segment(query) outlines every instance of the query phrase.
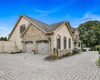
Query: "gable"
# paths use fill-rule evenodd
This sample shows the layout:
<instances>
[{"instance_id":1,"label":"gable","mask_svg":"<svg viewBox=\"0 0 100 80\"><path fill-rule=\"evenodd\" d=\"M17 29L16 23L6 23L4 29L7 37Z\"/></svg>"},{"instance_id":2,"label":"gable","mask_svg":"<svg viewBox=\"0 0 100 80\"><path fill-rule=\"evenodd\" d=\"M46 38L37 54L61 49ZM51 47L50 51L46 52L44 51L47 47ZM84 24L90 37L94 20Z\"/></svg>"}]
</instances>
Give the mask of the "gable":
<instances>
[{"instance_id":1,"label":"gable","mask_svg":"<svg viewBox=\"0 0 100 80\"><path fill-rule=\"evenodd\" d=\"M74 33L73 38L76 38L76 34L78 34L79 37L79 32L77 28Z\"/></svg>"},{"instance_id":2,"label":"gable","mask_svg":"<svg viewBox=\"0 0 100 80\"><path fill-rule=\"evenodd\" d=\"M44 32L34 25L30 24L28 28L22 36L24 41L29 41L36 40L40 40L47 39L46 34Z\"/></svg>"},{"instance_id":3,"label":"gable","mask_svg":"<svg viewBox=\"0 0 100 80\"><path fill-rule=\"evenodd\" d=\"M20 16L14 27L11 32L8 38L8 40L11 40L15 35L15 33L18 37L20 34L20 26L24 24L25 24L26 27L29 23L29 21L27 19L22 16Z\"/></svg>"},{"instance_id":4,"label":"gable","mask_svg":"<svg viewBox=\"0 0 100 80\"><path fill-rule=\"evenodd\" d=\"M68 32L68 33L72 38L72 33L70 27L70 25L66 22L64 23L60 26L58 27L60 28L58 28L53 32L57 33L55 32L60 32L61 30L62 33L66 32L64 33Z\"/></svg>"}]
</instances>

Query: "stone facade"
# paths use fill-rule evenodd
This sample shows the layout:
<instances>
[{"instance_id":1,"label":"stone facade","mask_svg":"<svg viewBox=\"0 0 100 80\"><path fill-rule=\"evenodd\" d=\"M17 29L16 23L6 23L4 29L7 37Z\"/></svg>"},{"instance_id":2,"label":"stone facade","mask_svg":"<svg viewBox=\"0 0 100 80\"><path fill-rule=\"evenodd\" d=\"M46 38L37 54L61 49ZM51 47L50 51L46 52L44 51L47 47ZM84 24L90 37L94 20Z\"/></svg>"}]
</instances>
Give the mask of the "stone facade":
<instances>
[{"instance_id":1,"label":"stone facade","mask_svg":"<svg viewBox=\"0 0 100 80\"><path fill-rule=\"evenodd\" d=\"M24 41L34 41L32 42L39 40L48 40L47 35L42 31L33 25L32 24L24 35L23 38Z\"/></svg>"},{"instance_id":2,"label":"stone facade","mask_svg":"<svg viewBox=\"0 0 100 80\"><path fill-rule=\"evenodd\" d=\"M51 38L51 42L52 40L52 35L46 35L45 32L44 32L35 26L33 25L32 24L23 36L23 51L25 51L25 42L30 41L32 41L34 46L34 49L32 49L36 51L36 42L38 41L45 40L49 41L49 53L52 53L52 48L51 50L52 46L52 41L51 43L48 38L50 37Z\"/></svg>"},{"instance_id":3,"label":"stone facade","mask_svg":"<svg viewBox=\"0 0 100 80\"><path fill-rule=\"evenodd\" d=\"M61 49L57 50L56 49L52 52L55 54L59 57L61 57L67 54L67 52L71 52L72 54L72 50L63 49L62 51Z\"/></svg>"}]
</instances>

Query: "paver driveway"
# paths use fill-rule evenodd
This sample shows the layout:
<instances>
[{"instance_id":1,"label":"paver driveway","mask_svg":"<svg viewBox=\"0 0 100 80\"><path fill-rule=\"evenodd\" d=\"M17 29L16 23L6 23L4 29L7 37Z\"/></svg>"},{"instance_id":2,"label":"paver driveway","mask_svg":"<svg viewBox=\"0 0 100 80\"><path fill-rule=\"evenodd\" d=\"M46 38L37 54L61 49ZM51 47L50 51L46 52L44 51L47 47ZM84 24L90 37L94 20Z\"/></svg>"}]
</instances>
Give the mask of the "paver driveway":
<instances>
[{"instance_id":1,"label":"paver driveway","mask_svg":"<svg viewBox=\"0 0 100 80\"><path fill-rule=\"evenodd\" d=\"M98 57L98 53L96 52L86 52L73 56L69 57L59 60L53 62L45 61L42 59L46 56L38 54L34 55L29 53L13 54L0 54L0 80L100 80L100 71L99 73L100 69L95 65L95 62Z\"/></svg>"}]
</instances>

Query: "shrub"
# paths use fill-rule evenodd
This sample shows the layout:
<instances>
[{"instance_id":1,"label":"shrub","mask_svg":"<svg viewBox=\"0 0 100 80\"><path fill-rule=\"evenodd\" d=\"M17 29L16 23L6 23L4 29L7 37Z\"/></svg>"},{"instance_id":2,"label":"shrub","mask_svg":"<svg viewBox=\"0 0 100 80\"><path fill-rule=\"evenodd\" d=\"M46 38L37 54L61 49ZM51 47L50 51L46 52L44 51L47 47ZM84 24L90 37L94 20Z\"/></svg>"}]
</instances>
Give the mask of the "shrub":
<instances>
[{"instance_id":1,"label":"shrub","mask_svg":"<svg viewBox=\"0 0 100 80\"><path fill-rule=\"evenodd\" d=\"M49 58L55 60L59 58L58 57L56 54L52 54L48 57L51 57Z\"/></svg>"},{"instance_id":2,"label":"shrub","mask_svg":"<svg viewBox=\"0 0 100 80\"><path fill-rule=\"evenodd\" d=\"M98 65L100 65L100 56L98 60Z\"/></svg>"},{"instance_id":3,"label":"shrub","mask_svg":"<svg viewBox=\"0 0 100 80\"><path fill-rule=\"evenodd\" d=\"M73 54L71 52L66 52L68 53L65 55L70 56Z\"/></svg>"},{"instance_id":4,"label":"shrub","mask_svg":"<svg viewBox=\"0 0 100 80\"><path fill-rule=\"evenodd\" d=\"M98 52L100 49L100 45L96 45L98 46L95 46L95 48Z\"/></svg>"},{"instance_id":5,"label":"shrub","mask_svg":"<svg viewBox=\"0 0 100 80\"><path fill-rule=\"evenodd\" d=\"M99 55L100 53L100 48L99 50Z\"/></svg>"},{"instance_id":6,"label":"shrub","mask_svg":"<svg viewBox=\"0 0 100 80\"><path fill-rule=\"evenodd\" d=\"M72 53L75 54L79 53L79 50L76 48L75 48Z\"/></svg>"}]
</instances>

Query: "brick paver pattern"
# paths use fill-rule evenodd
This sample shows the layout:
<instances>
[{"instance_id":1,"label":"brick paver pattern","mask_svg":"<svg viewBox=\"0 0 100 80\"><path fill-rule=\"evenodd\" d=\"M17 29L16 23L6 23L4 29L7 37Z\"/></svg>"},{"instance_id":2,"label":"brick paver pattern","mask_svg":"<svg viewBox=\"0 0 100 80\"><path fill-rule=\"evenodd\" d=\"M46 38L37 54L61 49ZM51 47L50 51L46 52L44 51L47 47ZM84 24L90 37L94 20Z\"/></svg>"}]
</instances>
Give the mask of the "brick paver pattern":
<instances>
[{"instance_id":1,"label":"brick paver pattern","mask_svg":"<svg viewBox=\"0 0 100 80\"><path fill-rule=\"evenodd\" d=\"M50 62L51 61L45 61L44 58L46 55L36 54L34 55L30 53L11 54L0 54L0 80L100 80L100 69L96 66L95 62L98 58L99 56L97 52L93 51L89 52L83 52L80 54L75 55L70 57L68 57L58 60Z\"/></svg>"}]
</instances>

